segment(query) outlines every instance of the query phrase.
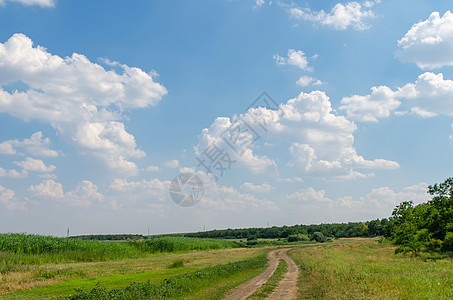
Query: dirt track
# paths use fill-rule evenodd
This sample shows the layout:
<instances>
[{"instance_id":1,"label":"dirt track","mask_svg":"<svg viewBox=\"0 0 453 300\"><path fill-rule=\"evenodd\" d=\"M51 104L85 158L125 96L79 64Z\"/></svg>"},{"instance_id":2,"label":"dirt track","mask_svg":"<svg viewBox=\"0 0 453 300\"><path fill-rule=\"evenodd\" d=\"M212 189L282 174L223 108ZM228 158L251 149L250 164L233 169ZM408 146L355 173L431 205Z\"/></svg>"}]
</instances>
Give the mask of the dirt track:
<instances>
[{"instance_id":1,"label":"dirt track","mask_svg":"<svg viewBox=\"0 0 453 300\"><path fill-rule=\"evenodd\" d=\"M297 283L299 275L299 271L297 266L295 263L287 254L288 249L283 249L279 254L279 258L284 259L288 265L288 269L283 280L279 284L272 294L270 295L268 299L295 299L297 294Z\"/></svg>"},{"instance_id":2,"label":"dirt track","mask_svg":"<svg viewBox=\"0 0 453 300\"><path fill-rule=\"evenodd\" d=\"M288 249L277 249L268 253L267 257L269 260L269 267L262 273L256 277L238 286L234 289L230 291L224 299L225 300L240 300L245 299L251 295L272 276L278 265L280 259L284 259L288 264L288 271L283 279L272 295L270 295L269 299L292 299L296 296L298 275L298 270L297 266L291 258L287 254Z\"/></svg>"}]
</instances>

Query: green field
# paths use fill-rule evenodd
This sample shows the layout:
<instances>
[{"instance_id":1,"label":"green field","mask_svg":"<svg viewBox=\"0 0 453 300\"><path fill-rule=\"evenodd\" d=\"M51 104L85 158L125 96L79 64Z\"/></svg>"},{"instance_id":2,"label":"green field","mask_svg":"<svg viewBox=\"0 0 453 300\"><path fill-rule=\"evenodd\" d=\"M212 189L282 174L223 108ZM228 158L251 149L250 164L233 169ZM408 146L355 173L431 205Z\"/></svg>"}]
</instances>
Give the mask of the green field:
<instances>
[{"instance_id":1,"label":"green field","mask_svg":"<svg viewBox=\"0 0 453 300\"><path fill-rule=\"evenodd\" d=\"M342 239L333 243L301 248L291 251L290 255L300 267L301 273L298 296L299 299L453 299L453 260L450 258L435 260L394 253L395 246L388 244L379 244L376 239L359 239Z\"/></svg>"},{"instance_id":2,"label":"green field","mask_svg":"<svg viewBox=\"0 0 453 300\"><path fill-rule=\"evenodd\" d=\"M26 235L0 235L0 299L108 299L221 299L227 291L263 272L267 264L264 254L275 247L259 245L243 248L238 247L238 243L223 240L180 237L163 237L120 243L112 242L86 241ZM377 238L353 238L313 244L291 244L294 249L289 252L299 267L298 299L451 299L453 295L453 260L425 253L416 257L406 254L395 254L395 246L389 243L379 243ZM276 288L286 272L286 263L282 261L274 274L265 285L255 292L251 299L265 299Z\"/></svg>"}]
</instances>

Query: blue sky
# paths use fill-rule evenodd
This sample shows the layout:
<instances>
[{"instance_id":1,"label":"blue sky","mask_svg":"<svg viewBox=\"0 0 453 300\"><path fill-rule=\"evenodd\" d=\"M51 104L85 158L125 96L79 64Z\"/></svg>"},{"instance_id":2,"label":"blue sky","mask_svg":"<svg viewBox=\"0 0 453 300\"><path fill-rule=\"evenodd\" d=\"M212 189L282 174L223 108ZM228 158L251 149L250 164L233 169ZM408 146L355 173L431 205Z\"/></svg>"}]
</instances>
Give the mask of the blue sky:
<instances>
[{"instance_id":1,"label":"blue sky","mask_svg":"<svg viewBox=\"0 0 453 300\"><path fill-rule=\"evenodd\" d=\"M357 221L388 217L399 202L409 200L419 203L428 199L427 186L449 177L453 159L453 18L448 1L220 1L138 1L2 0L0 4L0 221L0 231L64 235L69 226L72 234L111 233L161 233L195 231L206 229L247 227ZM204 183L204 196L196 206L186 208L173 204L168 191L171 181L181 172L195 173ZM254 112L266 119L266 130L238 156L224 141L222 133L234 127L239 118L261 130L251 117ZM215 179L197 161L212 144L227 153L234 163ZM247 109L265 90L279 106L273 109L266 107Z\"/></svg>"}]
</instances>

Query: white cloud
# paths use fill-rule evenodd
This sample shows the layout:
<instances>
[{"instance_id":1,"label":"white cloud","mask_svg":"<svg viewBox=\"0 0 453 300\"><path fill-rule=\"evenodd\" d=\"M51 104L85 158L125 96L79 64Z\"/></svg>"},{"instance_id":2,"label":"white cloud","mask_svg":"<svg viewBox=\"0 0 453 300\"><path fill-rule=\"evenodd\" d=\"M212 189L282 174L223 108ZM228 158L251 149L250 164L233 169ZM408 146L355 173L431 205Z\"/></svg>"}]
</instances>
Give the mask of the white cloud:
<instances>
[{"instance_id":1,"label":"white cloud","mask_svg":"<svg viewBox=\"0 0 453 300\"><path fill-rule=\"evenodd\" d=\"M115 196L122 199L123 195L128 202L133 203L140 201L149 204L157 202L155 201L162 202L168 200L168 190L170 183L169 181L162 181L157 178L146 180L144 179L140 181L129 181L125 179L118 178L113 180L109 187L110 190L114 192Z\"/></svg>"},{"instance_id":2,"label":"white cloud","mask_svg":"<svg viewBox=\"0 0 453 300\"><path fill-rule=\"evenodd\" d=\"M24 202L22 201L18 201L15 196L15 192L12 190L0 185L0 203L2 204L9 210L21 209L22 210L26 208Z\"/></svg>"},{"instance_id":3,"label":"white cloud","mask_svg":"<svg viewBox=\"0 0 453 300\"><path fill-rule=\"evenodd\" d=\"M135 137L126 131L123 123L114 121L108 122L84 123L77 127L76 133L73 139L77 144L90 151L91 154L98 157L103 160L113 169L129 175L136 174L137 171L136 166L133 162L128 161L126 158L140 158L146 156L146 155L143 151L136 148Z\"/></svg>"},{"instance_id":4,"label":"white cloud","mask_svg":"<svg viewBox=\"0 0 453 300\"><path fill-rule=\"evenodd\" d=\"M301 76L297 81L296 84L303 87L311 85L315 86L323 84L324 83L320 80L309 76L303 75L305 76Z\"/></svg>"},{"instance_id":5,"label":"white cloud","mask_svg":"<svg viewBox=\"0 0 453 300\"><path fill-rule=\"evenodd\" d=\"M308 60L304 52L299 50L291 49L289 49L288 52L287 57L285 58L278 55L274 55L274 57L273 57L277 64L282 65L292 65L297 67L303 70L311 70L311 69L308 65Z\"/></svg>"},{"instance_id":6,"label":"white cloud","mask_svg":"<svg viewBox=\"0 0 453 300\"><path fill-rule=\"evenodd\" d=\"M260 193L268 193L272 190L272 186L266 183L264 183L260 185L255 185L252 183L248 182L244 182L241 186L241 190L243 190L247 192Z\"/></svg>"},{"instance_id":7,"label":"white cloud","mask_svg":"<svg viewBox=\"0 0 453 300\"><path fill-rule=\"evenodd\" d=\"M436 74L430 72L426 72L418 76L417 80L413 83L409 83L402 87L392 90L385 86L373 87L371 94L363 96L355 95L350 97L346 97L341 100L340 110L345 110L348 117L356 121L366 121L377 122L379 118L384 118L389 117L392 112L400 115L406 112L395 112L395 110L401 106L411 112L425 118L440 115L453 116L453 81L444 79L442 73ZM405 100L404 102L399 100Z\"/></svg>"},{"instance_id":8,"label":"white cloud","mask_svg":"<svg viewBox=\"0 0 453 300\"><path fill-rule=\"evenodd\" d=\"M15 194L13 190L8 189L1 185L0 186L0 203L6 204L14 198Z\"/></svg>"},{"instance_id":9,"label":"white cloud","mask_svg":"<svg viewBox=\"0 0 453 300\"><path fill-rule=\"evenodd\" d=\"M5 141L0 144L0 153L5 154L17 154L17 151L13 148L23 148L30 154L35 156L52 157L56 157L60 154L58 152L49 148L50 142L50 138L43 138L42 132L38 131L32 135L29 139L25 139L22 141L16 140L18 139L13 140L9 140Z\"/></svg>"},{"instance_id":10,"label":"white cloud","mask_svg":"<svg viewBox=\"0 0 453 300\"><path fill-rule=\"evenodd\" d=\"M412 201L416 204L420 203L425 202L430 199L430 195L426 193L427 189L427 183L420 183L413 186L406 187L402 191L398 192L393 191L391 188L387 187L375 188L371 192L360 198L361 203L371 208L385 208L390 211L397 205L404 201Z\"/></svg>"},{"instance_id":11,"label":"white cloud","mask_svg":"<svg viewBox=\"0 0 453 300\"><path fill-rule=\"evenodd\" d=\"M24 170L23 170L20 172L14 169L6 170L0 167L0 177L7 177L11 178L16 179L24 178L28 176L28 172Z\"/></svg>"},{"instance_id":12,"label":"white cloud","mask_svg":"<svg viewBox=\"0 0 453 300\"><path fill-rule=\"evenodd\" d=\"M300 191L289 194L285 196L285 200L289 203L295 204L301 207L305 207L318 208L321 206L332 206L334 203L334 201L328 198L325 194L325 190L321 190L317 191L311 187Z\"/></svg>"},{"instance_id":13,"label":"white cloud","mask_svg":"<svg viewBox=\"0 0 453 300\"><path fill-rule=\"evenodd\" d=\"M255 3L255 7L260 7L265 4L265 0L256 0Z\"/></svg>"},{"instance_id":14,"label":"white cloud","mask_svg":"<svg viewBox=\"0 0 453 300\"><path fill-rule=\"evenodd\" d=\"M87 207L94 203L99 203L104 201L104 195L98 192L98 187L88 180L83 180L85 181L80 182L74 190L66 193L65 195L65 199L70 205L79 206L83 206Z\"/></svg>"},{"instance_id":15,"label":"white cloud","mask_svg":"<svg viewBox=\"0 0 453 300\"><path fill-rule=\"evenodd\" d=\"M212 169L211 171L219 177L237 164L248 168L254 173L266 173L275 174L277 171L275 162L264 155L262 156L253 153L252 147L240 147L239 151L232 150L223 137L227 137L229 132L236 133L236 127L241 131L240 138L245 141L254 139L253 133L246 131L247 127L240 122L231 122L230 118L222 117L218 117L210 127L203 129L198 138L198 143L195 150L199 163L198 167L204 171L208 172L208 169L211 164Z\"/></svg>"},{"instance_id":16,"label":"white cloud","mask_svg":"<svg viewBox=\"0 0 453 300\"><path fill-rule=\"evenodd\" d=\"M53 172L56 168L56 167L52 165L46 166L44 162L42 160L30 158L31 157L27 157L24 161L14 161L14 165L15 164L22 168L26 171L43 172Z\"/></svg>"},{"instance_id":17,"label":"white cloud","mask_svg":"<svg viewBox=\"0 0 453 300\"><path fill-rule=\"evenodd\" d=\"M12 145L9 143L5 141L5 142L0 143L0 154L6 154L13 155L17 153L14 149Z\"/></svg>"},{"instance_id":18,"label":"white cloud","mask_svg":"<svg viewBox=\"0 0 453 300\"><path fill-rule=\"evenodd\" d=\"M39 174L38 177L44 179L53 179L55 180L59 177L55 174L45 173L47 174Z\"/></svg>"},{"instance_id":19,"label":"white cloud","mask_svg":"<svg viewBox=\"0 0 453 300\"><path fill-rule=\"evenodd\" d=\"M157 166L148 166L146 169L146 171L152 172L156 172L160 170L161 169Z\"/></svg>"},{"instance_id":20,"label":"white cloud","mask_svg":"<svg viewBox=\"0 0 453 300\"><path fill-rule=\"evenodd\" d=\"M416 63L419 68L428 69L440 68L444 66L453 66L453 15L449 10L441 17L437 11L431 13L428 19L415 24L412 27L398 43L401 48L396 55L401 61Z\"/></svg>"},{"instance_id":21,"label":"white cloud","mask_svg":"<svg viewBox=\"0 0 453 300\"><path fill-rule=\"evenodd\" d=\"M130 133L126 132L124 124L120 122L123 110L149 107L157 104L167 92L163 86L153 81L152 74L146 73L138 68L117 64L122 73L104 69L101 65L90 62L85 56L75 53L70 57L63 58L49 53L41 46L33 47L33 42L23 34L15 34L6 42L0 45L0 85L2 86L21 81L29 90L8 92L0 88L0 111L24 120L37 120L50 124L61 133L70 137L84 151L102 159L108 167L128 175L137 174L137 166L127 159L145 156L144 152L136 148L135 139Z\"/></svg>"},{"instance_id":22,"label":"white cloud","mask_svg":"<svg viewBox=\"0 0 453 300\"><path fill-rule=\"evenodd\" d=\"M11 2L16 2L20 3L24 5L30 6L37 5L43 7L54 7L55 5L56 0L6 0L0 2L0 4L5 2L6 1Z\"/></svg>"},{"instance_id":23,"label":"white cloud","mask_svg":"<svg viewBox=\"0 0 453 300\"><path fill-rule=\"evenodd\" d=\"M169 168L175 168L179 167L179 161L175 159L174 160L170 160L165 162L164 165Z\"/></svg>"},{"instance_id":24,"label":"white cloud","mask_svg":"<svg viewBox=\"0 0 453 300\"><path fill-rule=\"evenodd\" d=\"M290 183L296 183L294 182L302 183L303 181L303 179L299 177L294 177L292 178L277 178L277 181L281 182Z\"/></svg>"},{"instance_id":25,"label":"white cloud","mask_svg":"<svg viewBox=\"0 0 453 300\"><path fill-rule=\"evenodd\" d=\"M209 176L205 172L200 171L196 173L202 181L204 185L204 195L201 201L197 204L200 209L206 209L210 212L216 211L242 213L251 209L256 213L261 211L272 212L277 212L279 209L274 202L261 198L263 197L258 198L253 195L246 193L242 193L235 188L230 186L226 186L218 185L214 180L213 176Z\"/></svg>"},{"instance_id":26,"label":"white cloud","mask_svg":"<svg viewBox=\"0 0 453 300\"><path fill-rule=\"evenodd\" d=\"M288 147L288 153L292 159L289 164L297 173L311 176L334 179L346 179L369 176L373 174L357 172L357 169L393 169L399 167L398 163L382 159L368 160L357 154L356 150L353 146L354 140L353 132L357 129L355 124L344 117L335 115L328 97L322 91L314 91L308 94L302 92L298 97L288 100L286 104L281 104L278 111L272 110L262 107L249 110L247 114L239 116L249 124L254 125L256 130L260 129L255 120L259 116L266 120L267 132L263 133L263 138L270 143ZM199 137L199 142L196 148L196 153L199 157L205 151L210 151L210 145L216 145L219 149L223 150L244 166L248 167L253 172L261 172L275 170L277 165L272 158L256 154L256 147L252 145L240 156L236 155L222 140L222 135L231 125L230 118L217 118L210 128L204 129ZM244 134L243 138L246 140L251 136Z\"/></svg>"},{"instance_id":27,"label":"white cloud","mask_svg":"<svg viewBox=\"0 0 453 300\"><path fill-rule=\"evenodd\" d=\"M371 94L364 96L354 95L350 97L344 97L341 102L340 110L345 110L348 118L356 121L365 122L378 122L378 118L384 118L389 116L392 111L399 107L401 103L400 101L396 100L396 93L386 86L371 87Z\"/></svg>"},{"instance_id":28,"label":"white cloud","mask_svg":"<svg viewBox=\"0 0 453 300\"><path fill-rule=\"evenodd\" d=\"M374 18L374 13L370 8L379 1L374 2L368 1L362 6L359 2L349 2L345 4L339 3L336 4L328 14L323 10L316 12L311 11L309 8L289 7L289 12L291 17L300 20L312 21L312 22L330 27L337 30L344 30L350 27L357 30L363 30L369 28L365 21L368 19Z\"/></svg>"},{"instance_id":29,"label":"white cloud","mask_svg":"<svg viewBox=\"0 0 453 300\"><path fill-rule=\"evenodd\" d=\"M60 199L64 198L64 195L63 188L62 184L58 183L51 179L50 179L42 181L40 184L30 186L28 190L34 194L35 196L43 198Z\"/></svg>"},{"instance_id":30,"label":"white cloud","mask_svg":"<svg viewBox=\"0 0 453 300\"><path fill-rule=\"evenodd\" d=\"M70 206L91 206L92 204L101 202L104 200L104 196L99 192L97 186L91 182L87 180L81 181L74 190L65 193L62 184L55 181L51 179L47 179L36 185L31 185L28 190L33 196L44 199L50 199L66 204Z\"/></svg>"}]
</instances>

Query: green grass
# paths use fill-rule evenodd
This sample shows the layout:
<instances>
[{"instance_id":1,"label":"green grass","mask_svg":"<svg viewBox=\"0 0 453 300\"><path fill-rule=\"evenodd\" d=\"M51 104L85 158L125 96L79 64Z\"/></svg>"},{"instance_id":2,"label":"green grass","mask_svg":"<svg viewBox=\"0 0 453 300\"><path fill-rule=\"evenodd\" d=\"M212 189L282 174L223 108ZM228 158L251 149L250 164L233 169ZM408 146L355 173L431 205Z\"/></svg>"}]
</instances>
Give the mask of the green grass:
<instances>
[{"instance_id":1,"label":"green grass","mask_svg":"<svg viewBox=\"0 0 453 300\"><path fill-rule=\"evenodd\" d=\"M68 295L76 289L93 289L98 281L105 287L109 289L123 287L132 282L144 282L148 280L158 282L170 276L197 270L210 266L249 259L263 253L264 249L258 249L233 248L231 249L221 249L206 251L191 251L171 253L163 253L147 254L145 257L97 262L81 262L58 264L47 264L33 267L32 270L12 272L0 275L0 299L45 299L53 296ZM184 267L168 269L170 263L180 261L185 263ZM238 279L244 278L241 274Z\"/></svg>"},{"instance_id":2,"label":"green grass","mask_svg":"<svg viewBox=\"0 0 453 300\"><path fill-rule=\"evenodd\" d=\"M273 274L264 285L261 286L255 293L251 295L248 299L254 300L255 299L264 299L266 298L273 292L280 282L284 277L287 271L288 266L286 261L282 259L280 259L279 264L277 268Z\"/></svg>"},{"instance_id":3,"label":"green grass","mask_svg":"<svg viewBox=\"0 0 453 300\"><path fill-rule=\"evenodd\" d=\"M298 299L451 299L453 295L453 259L432 260L428 261L422 258L416 258L399 254L394 254L394 246L387 244L378 244L375 239L352 239L336 241L335 243L309 247L303 247L289 253L301 269Z\"/></svg>"},{"instance_id":4,"label":"green grass","mask_svg":"<svg viewBox=\"0 0 453 300\"><path fill-rule=\"evenodd\" d=\"M0 274L28 270L34 266L49 263L82 262L87 262L117 260L127 258L135 258L142 257L149 253L164 252L178 252L187 251L220 249L237 247L237 243L218 239L209 239L178 237L165 237L153 238L142 241L122 242L112 242L108 243L88 240L82 240L45 236L21 234L0 234Z\"/></svg>"},{"instance_id":5,"label":"green grass","mask_svg":"<svg viewBox=\"0 0 453 300\"><path fill-rule=\"evenodd\" d=\"M194 297L198 298L202 294L204 294L203 299L220 298L219 290L223 293L228 289L232 287L231 283L238 284L243 280L238 280L237 275L242 275L244 281L250 277L251 270L257 273L262 272L267 264L267 260L263 254L259 256L249 259L205 268L195 271L173 276L166 279L159 283L145 282L147 283L133 283L123 288L109 290L100 285L90 290L80 290L65 299L77 300L88 299L173 299L177 299ZM229 282L230 284L225 285L225 282ZM220 290L217 285L221 286ZM227 280L232 278L234 280Z\"/></svg>"},{"instance_id":6,"label":"green grass","mask_svg":"<svg viewBox=\"0 0 453 300\"><path fill-rule=\"evenodd\" d=\"M174 252L181 251L204 250L220 249L227 248L231 248L238 247L238 244L234 242L221 239L199 238L195 238L172 236L166 237L160 237L147 239L143 241L133 241L129 243L131 245L144 252L149 252L153 253L158 252Z\"/></svg>"}]
</instances>

